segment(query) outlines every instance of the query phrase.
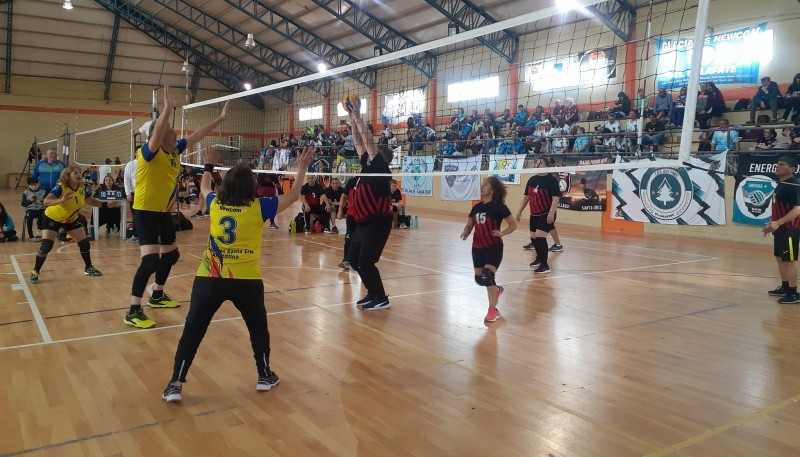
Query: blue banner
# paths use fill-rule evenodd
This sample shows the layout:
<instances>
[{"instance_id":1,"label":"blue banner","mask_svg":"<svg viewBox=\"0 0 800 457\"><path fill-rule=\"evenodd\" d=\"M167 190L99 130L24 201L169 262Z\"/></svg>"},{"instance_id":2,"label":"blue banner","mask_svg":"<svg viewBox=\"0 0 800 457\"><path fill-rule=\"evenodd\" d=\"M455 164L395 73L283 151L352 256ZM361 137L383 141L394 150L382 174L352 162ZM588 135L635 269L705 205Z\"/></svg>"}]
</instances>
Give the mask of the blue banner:
<instances>
[{"instance_id":1,"label":"blue banner","mask_svg":"<svg viewBox=\"0 0 800 457\"><path fill-rule=\"evenodd\" d=\"M704 39L703 56L700 71L700 79L718 84L749 83L757 83L759 79L759 63L772 54L772 30L766 31L766 22L759 25L708 36ZM688 82L693 46L693 38L657 39L657 86L669 89L685 86Z\"/></svg>"},{"instance_id":2,"label":"blue banner","mask_svg":"<svg viewBox=\"0 0 800 457\"><path fill-rule=\"evenodd\" d=\"M775 172L776 165L780 156L787 155L786 151L778 152L752 153L744 152L739 155L734 198L732 222L760 226L766 225L771 219L771 208L772 196L777 183Z\"/></svg>"}]
</instances>

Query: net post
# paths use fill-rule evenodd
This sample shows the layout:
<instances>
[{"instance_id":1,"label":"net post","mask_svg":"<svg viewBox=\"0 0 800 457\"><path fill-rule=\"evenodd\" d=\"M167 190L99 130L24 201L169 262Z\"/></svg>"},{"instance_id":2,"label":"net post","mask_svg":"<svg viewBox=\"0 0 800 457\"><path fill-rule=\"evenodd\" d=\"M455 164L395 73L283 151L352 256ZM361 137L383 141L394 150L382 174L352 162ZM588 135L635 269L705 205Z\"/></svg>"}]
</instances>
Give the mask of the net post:
<instances>
[{"instance_id":1,"label":"net post","mask_svg":"<svg viewBox=\"0 0 800 457\"><path fill-rule=\"evenodd\" d=\"M688 90L685 107L685 112L691 115L685 115L681 131L681 140L679 148L679 159L681 163L690 160L692 146L694 123L696 113L698 94L698 88L700 76L700 71L705 33L707 24L709 7L709 0L699 0L696 21L692 57L689 73Z\"/></svg>"}]
</instances>

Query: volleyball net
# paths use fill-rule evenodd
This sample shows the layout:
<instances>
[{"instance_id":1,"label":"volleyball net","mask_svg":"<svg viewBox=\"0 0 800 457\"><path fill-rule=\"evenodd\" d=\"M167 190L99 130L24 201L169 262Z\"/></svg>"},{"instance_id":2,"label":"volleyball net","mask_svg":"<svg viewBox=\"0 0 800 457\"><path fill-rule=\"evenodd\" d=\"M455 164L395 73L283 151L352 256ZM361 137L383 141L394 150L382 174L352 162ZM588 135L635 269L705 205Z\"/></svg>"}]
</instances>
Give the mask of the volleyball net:
<instances>
[{"instance_id":1,"label":"volleyball net","mask_svg":"<svg viewBox=\"0 0 800 457\"><path fill-rule=\"evenodd\" d=\"M108 159L114 162L117 157L122 164L132 160L134 152L133 124L134 120L130 118L116 123L74 134L74 143L73 162L78 165L85 166L102 165Z\"/></svg>"}]
</instances>

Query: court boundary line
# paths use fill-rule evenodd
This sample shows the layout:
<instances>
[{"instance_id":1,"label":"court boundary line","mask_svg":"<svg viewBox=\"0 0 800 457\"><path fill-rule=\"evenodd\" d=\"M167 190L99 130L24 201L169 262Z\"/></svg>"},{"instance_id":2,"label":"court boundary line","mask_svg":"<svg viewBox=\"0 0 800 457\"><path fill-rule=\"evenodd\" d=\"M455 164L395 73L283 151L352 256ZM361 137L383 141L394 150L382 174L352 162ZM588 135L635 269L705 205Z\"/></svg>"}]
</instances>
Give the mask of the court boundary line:
<instances>
[{"instance_id":1,"label":"court boundary line","mask_svg":"<svg viewBox=\"0 0 800 457\"><path fill-rule=\"evenodd\" d=\"M11 254L9 257L17 276L19 283L12 285L12 290L22 290L24 294L43 341L41 344L52 344L53 340L47 329L43 318L27 283L16 259L16 255Z\"/></svg>"}]
</instances>

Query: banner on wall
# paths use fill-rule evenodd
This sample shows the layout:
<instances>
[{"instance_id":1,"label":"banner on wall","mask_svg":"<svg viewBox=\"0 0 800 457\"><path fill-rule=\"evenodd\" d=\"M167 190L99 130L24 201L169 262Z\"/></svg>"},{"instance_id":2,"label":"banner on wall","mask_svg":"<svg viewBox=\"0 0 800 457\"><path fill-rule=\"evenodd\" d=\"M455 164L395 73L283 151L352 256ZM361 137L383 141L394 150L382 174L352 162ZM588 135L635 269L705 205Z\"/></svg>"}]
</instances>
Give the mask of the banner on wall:
<instances>
[{"instance_id":1,"label":"banner on wall","mask_svg":"<svg viewBox=\"0 0 800 457\"><path fill-rule=\"evenodd\" d=\"M421 118L425 108L425 92L424 88L418 88L385 95L384 107L381 118L381 122L385 124L394 125L406 122L410 116L416 119Z\"/></svg>"},{"instance_id":2,"label":"banner on wall","mask_svg":"<svg viewBox=\"0 0 800 457\"><path fill-rule=\"evenodd\" d=\"M339 178L343 185L345 185L347 181L351 176L344 176L344 174L356 174L361 172L361 165L358 158L346 158L338 155L335 160L334 168L336 177Z\"/></svg>"},{"instance_id":3,"label":"banner on wall","mask_svg":"<svg viewBox=\"0 0 800 457\"><path fill-rule=\"evenodd\" d=\"M542 91L561 88L607 84L609 79L616 76L616 47L596 49L569 55L550 58L526 64L524 68L524 79L529 82L535 91Z\"/></svg>"},{"instance_id":4,"label":"banner on wall","mask_svg":"<svg viewBox=\"0 0 800 457\"><path fill-rule=\"evenodd\" d=\"M492 175L505 184L509 184L520 185L520 174L516 171L523 168L526 155L515 155L495 154L489 156L489 170L497 170L499 173Z\"/></svg>"},{"instance_id":5,"label":"banner on wall","mask_svg":"<svg viewBox=\"0 0 800 457\"><path fill-rule=\"evenodd\" d=\"M726 225L724 177L723 173L727 151L699 158L692 157L689 161L694 167L687 169L683 167L673 168L655 168L624 170L613 171L612 191L614 210L612 214L614 218L659 224L698 225ZM637 162L618 156L616 162ZM660 159L650 158L637 161L663 161Z\"/></svg>"},{"instance_id":6,"label":"banner on wall","mask_svg":"<svg viewBox=\"0 0 800 457\"><path fill-rule=\"evenodd\" d=\"M445 175L441 177L441 200L460 201L480 200L480 183L481 179L479 175L474 174L472 175ZM475 171L480 170L481 164L481 155L461 158L442 158L442 172Z\"/></svg>"},{"instance_id":7,"label":"banner on wall","mask_svg":"<svg viewBox=\"0 0 800 457\"><path fill-rule=\"evenodd\" d=\"M607 181L607 170L593 170L591 171L578 171L570 173L559 173L559 184L562 195L559 202L559 208L580 211L605 211L606 207ZM578 157L567 155L561 159L561 166L570 166L604 164L611 163L615 160L611 157Z\"/></svg>"},{"instance_id":8,"label":"banner on wall","mask_svg":"<svg viewBox=\"0 0 800 457\"><path fill-rule=\"evenodd\" d=\"M775 170L778 158L786 154L785 150L783 153L740 153L738 160L733 209L732 221L736 223L764 226L771 220L771 205L773 193L777 184Z\"/></svg>"},{"instance_id":9,"label":"banner on wall","mask_svg":"<svg viewBox=\"0 0 800 457\"><path fill-rule=\"evenodd\" d=\"M772 59L773 39L772 29L766 30L767 22L723 33L705 36L700 74L701 80L709 80L717 84L758 83L759 67L761 61L768 61ZM657 39L657 87L678 88L687 85L689 77L693 47L693 38Z\"/></svg>"},{"instance_id":10,"label":"banner on wall","mask_svg":"<svg viewBox=\"0 0 800 457\"><path fill-rule=\"evenodd\" d=\"M415 176L404 176L402 179L402 185L403 193L410 196L425 196L429 197L433 195L432 176ZM435 159L433 156L404 156L402 162L402 173L427 173L433 171Z\"/></svg>"}]
</instances>

